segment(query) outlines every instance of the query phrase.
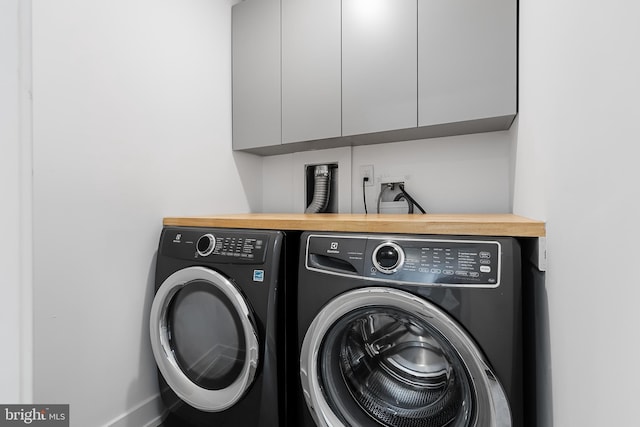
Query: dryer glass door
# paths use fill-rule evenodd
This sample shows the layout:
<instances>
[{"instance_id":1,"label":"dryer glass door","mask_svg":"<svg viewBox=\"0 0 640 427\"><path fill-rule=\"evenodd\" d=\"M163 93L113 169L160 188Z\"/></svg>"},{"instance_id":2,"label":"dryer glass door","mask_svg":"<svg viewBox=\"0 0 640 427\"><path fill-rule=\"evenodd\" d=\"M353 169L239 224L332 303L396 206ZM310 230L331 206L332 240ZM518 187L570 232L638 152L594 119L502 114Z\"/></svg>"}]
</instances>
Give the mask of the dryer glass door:
<instances>
[{"instance_id":1,"label":"dryer glass door","mask_svg":"<svg viewBox=\"0 0 640 427\"><path fill-rule=\"evenodd\" d=\"M388 288L372 288L349 292L331 301L314 320L304 340L301 358L302 383L311 410L319 425L344 426L379 425L393 427L449 427L510 425L510 417L504 394L472 340L448 315L430 303L405 292Z\"/></svg>"},{"instance_id":2,"label":"dryer glass door","mask_svg":"<svg viewBox=\"0 0 640 427\"><path fill-rule=\"evenodd\" d=\"M218 288L203 280L194 280L184 285L174 296L167 314L169 345L175 355L178 365L191 381L203 388L213 390L221 390L232 384L242 369L246 356L245 334L242 327L241 320L230 299Z\"/></svg>"},{"instance_id":3,"label":"dryer glass door","mask_svg":"<svg viewBox=\"0 0 640 427\"><path fill-rule=\"evenodd\" d=\"M156 293L151 311L150 330L152 347L158 368L169 385L182 400L200 410L214 412L222 411L234 405L244 394L252 384L258 365L259 346L252 313L245 299L229 279L215 271L201 267L189 267L174 273L165 280Z\"/></svg>"}]
</instances>

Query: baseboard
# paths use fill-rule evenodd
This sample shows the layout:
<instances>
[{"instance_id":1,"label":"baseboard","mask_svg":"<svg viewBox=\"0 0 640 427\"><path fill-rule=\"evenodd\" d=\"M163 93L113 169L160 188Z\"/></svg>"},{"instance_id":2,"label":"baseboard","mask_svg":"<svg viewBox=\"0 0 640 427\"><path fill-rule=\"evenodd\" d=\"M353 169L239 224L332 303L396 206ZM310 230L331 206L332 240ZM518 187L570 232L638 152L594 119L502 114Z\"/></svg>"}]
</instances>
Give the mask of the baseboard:
<instances>
[{"instance_id":1,"label":"baseboard","mask_svg":"<svg viewBox=\"0 0 640 427\"><path fill-rule=\"evenodd\" d=\"M126 413L107 423L104 427L158 427L162 422L164 410L160 394L157 394L152 396L126 412Z\"/></svg>"}]
</instances>

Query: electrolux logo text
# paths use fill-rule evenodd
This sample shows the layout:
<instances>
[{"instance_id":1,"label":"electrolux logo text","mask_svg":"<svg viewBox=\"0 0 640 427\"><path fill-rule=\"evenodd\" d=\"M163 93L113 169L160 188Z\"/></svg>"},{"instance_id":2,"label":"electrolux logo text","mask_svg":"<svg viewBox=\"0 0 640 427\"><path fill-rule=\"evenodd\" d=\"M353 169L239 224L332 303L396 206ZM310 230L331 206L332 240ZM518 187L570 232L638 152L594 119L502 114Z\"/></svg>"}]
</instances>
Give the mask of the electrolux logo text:
<instances>
[{"instance_id":1,"label":"electrolux logo text","mask_svg":"<svg viewBox=\"0 0 640 427\"><path fill-rule=\"evenodd\" d=\"M0 427L19 426L58 427L69 427L69 405L0 405Z\"/></svg>"}]
</instances>

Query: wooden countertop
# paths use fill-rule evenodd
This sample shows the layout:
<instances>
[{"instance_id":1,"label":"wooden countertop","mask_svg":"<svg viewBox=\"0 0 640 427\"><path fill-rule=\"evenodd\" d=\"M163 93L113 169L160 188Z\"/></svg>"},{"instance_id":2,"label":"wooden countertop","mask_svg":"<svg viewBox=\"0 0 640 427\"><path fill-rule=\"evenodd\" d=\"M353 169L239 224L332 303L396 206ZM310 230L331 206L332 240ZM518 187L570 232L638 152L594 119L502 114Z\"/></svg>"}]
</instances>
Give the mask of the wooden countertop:
<instances>
[{"instance_id":1,"label":"wooden countertop","mask_svg":"<svg viewBox=\"0 0 640 427\"><path fill-rule=\"evenodd\" d=\"M268 214L234 214L186 217L168 217L163 220L164 226L181 226L294 230L387 233L469 235L528 237L542 237L546 236L545 222L510 214L429 214L423 215L393 214L305 214L272 213Z\"/></svg>"}]
</instances>

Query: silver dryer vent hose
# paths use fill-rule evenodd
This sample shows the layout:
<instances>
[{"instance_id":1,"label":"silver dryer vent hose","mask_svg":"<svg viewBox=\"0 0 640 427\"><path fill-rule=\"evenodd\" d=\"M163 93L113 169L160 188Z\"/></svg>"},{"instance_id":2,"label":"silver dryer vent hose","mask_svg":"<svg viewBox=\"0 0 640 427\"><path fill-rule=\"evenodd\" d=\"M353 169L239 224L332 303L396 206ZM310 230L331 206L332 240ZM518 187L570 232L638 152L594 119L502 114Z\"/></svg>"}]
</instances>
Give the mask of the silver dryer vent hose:
<instances>
[{"instance_id":1,"label":"silver dryer vent hose","mask_svg":"<svg viewBox=\"0 0 640 427\"><path fill-rule=\"evenodd\" d=\"M306 209L304 213L316 213L323 212L326 208L328 203L330 186L329 184L330 180L330 171L328 165L316 165L314 171L314 188L313 199Z\"/></svg>"}]
</instances>

